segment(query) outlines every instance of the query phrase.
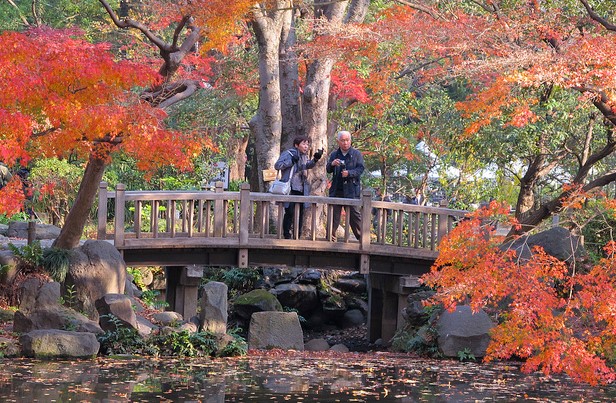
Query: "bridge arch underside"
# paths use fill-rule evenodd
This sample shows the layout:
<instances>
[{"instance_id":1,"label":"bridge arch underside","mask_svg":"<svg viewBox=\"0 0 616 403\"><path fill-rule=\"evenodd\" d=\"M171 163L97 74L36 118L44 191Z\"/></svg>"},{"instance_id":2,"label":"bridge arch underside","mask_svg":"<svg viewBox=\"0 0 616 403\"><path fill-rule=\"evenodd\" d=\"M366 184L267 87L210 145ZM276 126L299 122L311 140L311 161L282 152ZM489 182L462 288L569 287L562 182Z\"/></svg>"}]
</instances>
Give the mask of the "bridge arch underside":
<instances>
[{"instance_id":1,"label":"bridge arch underside","mask_svg":"<svg viewBox=\"0 0 616 403\"><path fill-rule=\"evenodd\" d=\"M362 264L367 263L368 271L363 274L381 274L397 276L420 276L428 272L436 256L414 257L377 254L370 254L354 251L323 251L288 249L288 248L239 250L235 248L160 248L142 249L123 249L122 253L125 263L129 266L176 266L199 265L217 267L241 267L245 265L253 267L282 265L296 267L362 271ZM247 256L244 264L240 263L242 252Z\"/></svg>"},{"instance_id":2,"label":"bridge arch underside","mask_svg":"<svg viewBox=\"0 0 616 403\"><path fill-rule=\"evenodd\" d=\"M282 248L252 249L248 251L235 248L213 248L183 248L123 249L122 253L127 266L166 266L167 280L166 298L172 310L182 313L186 318L196 314L198 278L187 282L185 271L187 266L233 267L241 267L238 263L241 259L238 255L244 253L248 256L244 261L250 267L284 266L359 271L367 275L368 285L369 308L368 319L368 339L373 342L380 339L387 343L406 322L401 312L407 305L408 295L419 285L417 278L427 273L434 262L435 257L412 258L393 254L367 254L355 251L322 251ZM368 270L362 270L366 265L366 258Z\"/></svg>"}]
</instances>

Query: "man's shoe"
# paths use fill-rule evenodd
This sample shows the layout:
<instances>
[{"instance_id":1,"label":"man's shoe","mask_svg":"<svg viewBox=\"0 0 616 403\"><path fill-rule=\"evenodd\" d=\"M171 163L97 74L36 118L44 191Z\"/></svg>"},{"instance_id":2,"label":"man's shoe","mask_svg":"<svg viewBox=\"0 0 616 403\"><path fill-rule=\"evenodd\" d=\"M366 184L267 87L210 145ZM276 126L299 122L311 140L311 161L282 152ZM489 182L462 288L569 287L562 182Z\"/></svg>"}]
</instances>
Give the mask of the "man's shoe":
<instances>
[{"instance_id":1,"label":"man's shoe","mask_svg":"<svg viewBox=\"0 0 616 403\"><path fill-rule=\"evenodd\" d=\"M291 234L284 234L284 238L286 239L290 239L292 238Z\"/></svg>"}]
</instances>

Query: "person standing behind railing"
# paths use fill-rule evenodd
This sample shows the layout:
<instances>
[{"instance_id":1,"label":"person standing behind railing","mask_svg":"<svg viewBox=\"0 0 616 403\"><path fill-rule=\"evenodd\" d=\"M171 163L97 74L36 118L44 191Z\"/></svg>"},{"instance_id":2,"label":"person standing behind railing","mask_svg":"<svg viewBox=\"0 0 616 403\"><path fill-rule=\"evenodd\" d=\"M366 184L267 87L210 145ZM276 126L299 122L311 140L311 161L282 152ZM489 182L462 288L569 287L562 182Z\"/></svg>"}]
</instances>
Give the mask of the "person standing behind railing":
<instances>
[{"instance_id":1,"label":"person standing behind railing","mask_svg":"<svg viewBox=\"0 0 616 403\"><path fill-rule=\"evenodd\" d=\"M274 169L281 170L281 179L284 181L290 180L291 186L291 191L290 195L302 195L306 196L310 194L310 185L307 179L307 170L313 168L322 156L324 150L319 150L314 154L312 159L309 159L307 153L310 146L310 140L305 136L296 136L293 141L293 147L284 151L274 165ZM294 218L295 202L284 203L285 211L283 221L283 233L285 239L291 239L292 235L291 230ZM299 205L299 213L298 234L301 234L303 220L304 202ZM292 166L295 166L292 177L289 178Z\"/></svg>"},{"instance_id":2,"label":"person standing behind railing","mask_svg":"<svg viewBox=\"0 0 616 403\"><path fill-rule=\"evenodd\" d=\"M364 160L361 152L351 146L351 133L348 131L339 131L337 134L337 140L339 148L331 154L326 165L326 169L327 173L332 173L332 182L329 191L329 196L346 198L359 199L361 195L361 187L360 178L364 170ZM357 207L353 206L346 209L346 213L347 217L350 221L350 227L358 241L361 235L361 213ZM333 205L333 213L331 235L332 239L336 240L336 232L341 220L341 212L342 206L338 205Z\"/></svg>"}]
</instances>

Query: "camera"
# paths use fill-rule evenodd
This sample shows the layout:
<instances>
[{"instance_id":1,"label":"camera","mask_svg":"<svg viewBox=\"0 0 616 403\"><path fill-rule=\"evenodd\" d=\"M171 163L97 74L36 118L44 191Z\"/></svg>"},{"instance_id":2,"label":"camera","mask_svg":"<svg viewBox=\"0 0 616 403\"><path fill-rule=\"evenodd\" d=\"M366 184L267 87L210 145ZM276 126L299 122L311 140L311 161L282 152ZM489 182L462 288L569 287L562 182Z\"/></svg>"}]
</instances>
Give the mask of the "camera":
<instances>
[{"instance_id":1,"label":"camera","mask_svg":"<svg viewBox=\"0 0 616 403\"><path fill-rule=\"evenodd\" d=\"M342 160L340 160L340 164L339 165L343 171L345 168L345 162Z\"/></svg>"}]
</instances>

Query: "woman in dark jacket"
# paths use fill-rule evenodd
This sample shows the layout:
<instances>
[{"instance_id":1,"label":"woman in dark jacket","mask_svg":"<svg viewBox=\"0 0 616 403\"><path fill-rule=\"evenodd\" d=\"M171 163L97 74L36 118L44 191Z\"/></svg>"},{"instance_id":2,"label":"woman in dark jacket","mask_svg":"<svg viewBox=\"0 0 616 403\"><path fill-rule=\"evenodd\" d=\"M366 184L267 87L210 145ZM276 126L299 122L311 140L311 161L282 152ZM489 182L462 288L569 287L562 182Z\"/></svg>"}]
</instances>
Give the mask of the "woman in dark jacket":
<instances>
[{"instance_id":1,"label":"woman in dark jacket","mask_svg":"<svg viewBox=\"0 0 616 403\"><path fill-rule=\"evenodd\" d=\"M289 180L291 184L291 195L302 195L306 196L310 194L310 186L307 180L307 170L314 167L322 155L322 149L314 154L311 160L307 154L310 144L309 139L305 136L297 136L294 139L292 148L284 151L274 165L274 169L281 170L281 180L285 181ZM289 239L293 236L291 230L293 223L295 202L285 203L285 212L283 220L283 233L285 239ZM302 202L299 206L299 222L297 234L301 234L303 218L304 205ZM292 176L291 175L291 168L294 168Z\"/></svg>"}]
</instances>

